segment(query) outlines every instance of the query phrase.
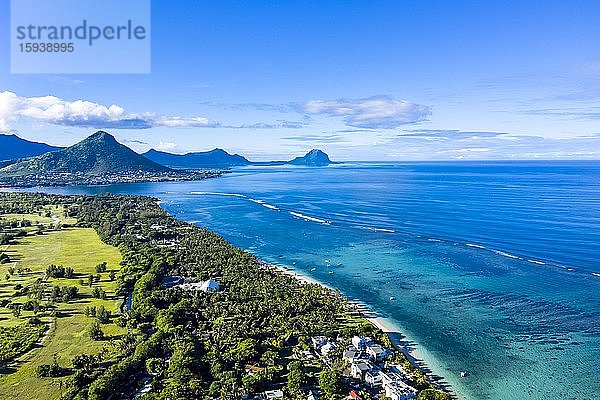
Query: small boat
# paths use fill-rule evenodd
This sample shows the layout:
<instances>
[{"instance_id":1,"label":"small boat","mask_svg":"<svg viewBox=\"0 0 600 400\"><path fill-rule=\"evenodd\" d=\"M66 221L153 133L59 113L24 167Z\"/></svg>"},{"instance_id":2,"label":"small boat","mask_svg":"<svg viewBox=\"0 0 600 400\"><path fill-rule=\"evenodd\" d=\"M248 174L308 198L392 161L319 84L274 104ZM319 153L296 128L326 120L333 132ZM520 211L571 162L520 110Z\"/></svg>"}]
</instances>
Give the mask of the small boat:
<instances>
[{"instance_id":1,"label":"small boat","mask_svg":"<svg viewBox=\"0 0 600 400\"><path fill-rule=\"evenodd\" d=\"M460 374L461 378L465 378L467 376L467 372L465 371L460 371Z\"/></svg>"},{"instance_id":2,"label":"small boat","mask_svg":"<svg viewBox=\"0 0 600 400\"><path fill-rule=\"evenodd\" d=\"M329 274L333 274L335 272L333 271L329 271Z\"/></svg>"},{"instance_id":3,"label":"small boat","mask_svg":"<svg viewBox=\"0 0 600 400\"><path fill-rule=\"evenodd\" d=\"M312 272L316 271L316 268L312 268L311 270Z\"/></svg>"},{"instance_id":4,"label":"small boat","mask_svg":"<svg viewBox=\"0 0 600 400\"><path fill-rule=\"evenodd\" d=\"M329 264L331 261L329 259L325 259L325 263Z\"/></svg>"},{"instance_id":5,"label":"small boat","mask_svg":"<svg viewBox=\"0 0 600 400\"><path fill-rule=\"evenodd\" d=\"M294 265L296 265L296 262L291 263Z\"/></svg>"},{"instance_id":6,"label":"small boat","mask_svg":"<svg viewBox=\"0 0 600 400\"><path fill-rule=\"evenodd\" d=\"M396 299L394 296L391 296L389 299L392 301Z\"/></svg>"}]
</instances>

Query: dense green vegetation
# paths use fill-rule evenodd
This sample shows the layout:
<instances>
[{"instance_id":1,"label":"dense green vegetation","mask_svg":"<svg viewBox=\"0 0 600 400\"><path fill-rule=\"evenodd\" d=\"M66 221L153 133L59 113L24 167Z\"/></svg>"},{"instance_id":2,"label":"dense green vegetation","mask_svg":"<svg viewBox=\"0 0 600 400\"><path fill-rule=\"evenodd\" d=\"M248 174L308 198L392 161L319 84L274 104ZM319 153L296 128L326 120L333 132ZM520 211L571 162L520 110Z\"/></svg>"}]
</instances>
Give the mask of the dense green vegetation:
<instances>
[{"instance_id":1,"label":"dense green vegetation","mask_svg":"<svg viewBox=\"0 0 600 400\"><path fill-rule=\"evenodd\" d=\"M46 328L43 324L34 321L33 323L28 323L0 329L0 363L3 363L9 360L31 348L41 337Z\"/></svg>"},{"instance_id":2,"label":"dense green vegetation","mask_svg":"<svg viewBox=\"0 0 600 400\"><path fill-rule=\"evenodd\" d=\"M342 373L347 366L342 361L327 364L315 359L309 361L297 356L309 348L310 336L325 335L347 343L352 335L363 334L380 337L374 326L359 318L340 294L317 285L301 283L262 264L252 255L234 247L214 233L174 219L157 205L156 199L128 196L69 197L24 194L1 194L0 211L15 213L38 212L40 207L60 207L72 218L77 218L78 231L87 232L91 226L104 242L118 248L122 257L120 271L111 270L112 261L90 257L84 268L52 256L39 271L42 279L52 284L44 290L48 303L60 307L75 306L76 322L86 324L78 336L80 351L72 352L69 362L46 351L44 359L27 371L37 379L54 379L60 383L60 391L46 397L90 400L130 398L147 380L152 388L142 399L238 399L243 395L281 387L289 398L302 398L307 387L320 388L327 398L338 398L349 391ZM189 290L166 283L174 278L197 282L211 278L219 282L220 290L216 292ZM128 299L120 309L108 306L115 298ZM62 318L55 316L55 329L65 334ZM425 379L421 388L431 387ZM27 294L35 291L30 283Z\"/></svg>"},{"instance_id":3,"label":"dense green vegetation","mask_svg":"<svg viewBox=\"0 0 600 400\"><path fill-rule=\"evenodd\" d=\"M0 346L2 354L0 373L0 399L58 399L65 384L70 379L72 358L85 353L99 354L106 345L106 358L118 354L113 345L126 330L114 324L112 318L102 325L106 340L101 342L92 341L87 332L95 317L85 316L85 307L104 308L106 313L118 313L123 298L115 296L116 283L110 279L110 273L118 271L121 258L118 249L103 243L92 228L75 227L71 203L43 196L6 195L0 196L0 223L2 235L11 239L4 243L1 249L10 259L10 263L0 264ZM95 272L95 265L107 262L107 271L91 286L78 283L81 279ZM105 294L103 299L95 299L92 293L101 289Z\"/></svg>"}]
</instances>

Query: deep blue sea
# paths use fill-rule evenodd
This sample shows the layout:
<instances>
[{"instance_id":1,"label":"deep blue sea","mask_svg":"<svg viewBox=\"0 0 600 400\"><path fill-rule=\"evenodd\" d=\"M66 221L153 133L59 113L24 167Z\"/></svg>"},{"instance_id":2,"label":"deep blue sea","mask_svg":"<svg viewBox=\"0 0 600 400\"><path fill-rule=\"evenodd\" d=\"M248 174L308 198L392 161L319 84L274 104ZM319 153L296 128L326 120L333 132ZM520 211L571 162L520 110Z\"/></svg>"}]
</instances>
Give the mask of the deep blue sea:
<instances>
[{"instance_id":1,"label":"deep blue sea","mask_svg":"<svg viewBox=\"0 0 600 400\"><path fill-rule=\"evenodd\" d=\"M283 167L246 167L220 178L198 182L158 183L43 189L57 193L126 193L156 196L162 200L162 206L177 217L216 231L234 244L272 262L288 266L369 305L375 311L392 320L415 346L415 354L426 361L435 373L444 377L461 399L600 399L600 219L600 162L455 162L451 163L350 163L321 168ZM469 374L461 379L459 371Z\"/></svg>"}]
</instances>

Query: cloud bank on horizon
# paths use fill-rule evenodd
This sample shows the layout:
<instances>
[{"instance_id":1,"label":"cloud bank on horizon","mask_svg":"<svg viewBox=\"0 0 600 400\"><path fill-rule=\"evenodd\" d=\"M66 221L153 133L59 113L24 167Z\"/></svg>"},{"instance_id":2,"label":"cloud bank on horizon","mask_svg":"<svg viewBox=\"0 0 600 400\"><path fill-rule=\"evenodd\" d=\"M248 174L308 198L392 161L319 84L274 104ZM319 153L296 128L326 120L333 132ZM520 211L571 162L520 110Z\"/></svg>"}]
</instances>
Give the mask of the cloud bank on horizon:
<instances>
[{"instance_id":1,"label":"cloud bank on horizon","mask_svg":"<svg viewBox=\"0 0 600 400\"><path fill-rule=\"evenodd\" d=\"M412 124L422 121L431 114L431 107L411 103L405 100L396 99L391 96L374 96L369 98L355 99L319 100L311 100L301 105L299 109L308 114L320 114L332 116L341 116L347 126L354 127L376 129L393 129L403 125Z\"/></svg>"},{"instance_id":2,"label":"cloud bank on horizon","mask_svg":"<svg viewBox=\"0 0 600 400\"><path fill-rule=\"evenodd\" d=\"M0 132L11 131L10 124L17 123L22 117L49 124L67 126L103 129L147 129L155 127L181 127L212 128L219 127L257 129L301 128L310 125L306 122L278 121L274 123L260 122L236 126L223 124L201 116L192 117L170 116L161 116L149 111L139 114L125 112L124 108L116 104L106 105L82 99L70 101L53 96L29 97L22 97L11 91L0 92ZM381 95L360 99L312 100L295 106L298 111L310 115L341 116L348 127L357 127L375 129L392 129L405 125L422 121L431 114L431 107L411 103L407 101Z\"/></svg>"},{"instance_id":3,"label":"cloud bank on horizon","mask_svg":"<svg viewBox=\"0 0 600 400\"><path fill-rule=\"evenodd\" d=\"M151 113L138 114L127 114L121 106L114 104L108 106L85 100L68 101L54 96L30 97L22 97L13 92L5 91L0 93L0 132L11 132L11 124L18 123L20 119L25 118L44 123L55 125L103 129L148 129L154 127L213 127L218 125L207 118L201 117L184 118L177 116L158 116Z\"/></svg>"},{"instance_id":4,"label":"cloud bank on horizon","mask_svg":"<svg viewBox=\"0 0 600 400\"><path fill-rule=\"evenodd\" d=\"M0 92L0 133L12 133L17 125L26 120L47 125L89 129L112 129L128 131L170 128L170 132L179 128L235 129L244 131L267 130L314 130L314 116L341 119L342 128L333 133L309 134L302 133L280 137L280 141L304 147L308 144L315 146L337 146L339 159L351 159L353 150L366 148L378 159L422 159L425 153L428 159L503 159L578 158L594 158L599 156L600 134L596 133L568 139L549 139L537 136L512 134L508 132L476 131L465 131L453 129L419 129L414 127L432 115L431 107L382 95L354 99L314 100L282 106L274 105L267 107L263 104L259 107L286 113L293 112L305 114L301 121L278 120L274 123L260 122L235 125L216 121L204 116L185 117L160 115L154 112L133 113L116 104L106 105L83 99L70 101L53 96L25 97L9 91ZM152 147L158 150L177 152L189 151L171 140L160 140L153 144L146 140L131 139L124 137L124 141L136 148L146 149ZM232 108L258 107L236 105Z\"/></svg>"}]
</instances>

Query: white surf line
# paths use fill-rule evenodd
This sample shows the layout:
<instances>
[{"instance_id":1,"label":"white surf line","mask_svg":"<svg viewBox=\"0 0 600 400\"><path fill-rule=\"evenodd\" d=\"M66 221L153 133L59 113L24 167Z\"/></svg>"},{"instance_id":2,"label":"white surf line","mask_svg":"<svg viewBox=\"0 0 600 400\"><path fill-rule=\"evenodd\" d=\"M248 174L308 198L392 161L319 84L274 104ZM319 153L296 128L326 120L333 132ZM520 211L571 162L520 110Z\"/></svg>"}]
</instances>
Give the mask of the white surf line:
<instances>
[{"instance_id":1,"label":"white surf line","mask_svg":"<svg viewBox=\"0 0 600 400\"><path fill-rule=\"evenodd\" d=\"M540 265L546 265L546 263L541 261L530 259L526 260L531 263L537 264Z\"/></svg>"},{"instance_id":2,"label":"white surf line","mask_svg":"<svg viewBox=\"0 0 600 400\"><path fill-rule=\"evenodd\" d=\"M593 276L600 277L600 273L591 273Z\"/></svg>"},{"instance_id":3,"label":"white surf line","mask_svg":"<svg viewBox=\"0 0 600 400\"><path fill-rule=\"evenodd\" d=\"M366 227L365 227L364 228L364 229L375 232L395 233L396 233L396 231L391 229L385 228Z\"/></svg>"},{"instance_id":4,"label":"white surf line","mask_svg":"<svg viewBox=\"0 0 600 400\"><path fill-rule=\"evenodd\" d=\"M195 195L210 195L229 196L234 197L247 198L247 196L242 194L231 193L211 192L191 191L190 194Z\"/></svg>"},{"instance_id":5,"label":"white surf line","mask_svg":"<svg viewBox=\"0 0 600 400\"><path fill-rule=\"evenodd\" d=\"M251 198L245 195L241 194L232 193L210 192L203 192L193 191L189 194L196 195L208 195L223 196L243 198L253 202L267 208L276 211L281 210L276 206L269 204L262 200L258 199Z\"/></svg>"},{"instance_id":6,"label":"white surf line","mask_svg":"<svg viewBox=\"0 0 600 400\"><path fill-rule=\"evenodd\" d=\"M481 245L469 243L466 243L466 246L474 248L484 249L487 250L487 248Z\"/></svg>"},{"instance_id":7,"label":"white surf line","mask_svg":"<svg viewBox=\"0 0 600 400\"><path fill-rule=\"evenodd\" d=\"M255 203L262 205L262 206L272 210L278 211L281 210L277 207L273 205L269 204L262 200L258 199L249 198L247 199Z\"/></svg>"},{"instance_id":8,"label":"white surf line","mask_svg":"<svg viewBox=\"0 0 600 400\"><path fill-rule=\"evenodd\" d=\"M294 216L308 221L315 222L328 225L331 224L330 221L328 221L312 217L304 215L300 213L292 211L289 211L289 215L290 214Z\"/></svg>"},{"instance_id":9,"label":"white surf line","mask_svg":"<svg viewBox=\"0 0 600 400\"><path fill-rule=\"evenodd\" d=\"M509 258L516 259L521 259L521 257L508 253L498 250L491 250L495 253Z\"/></svg>"}]
</instances>

